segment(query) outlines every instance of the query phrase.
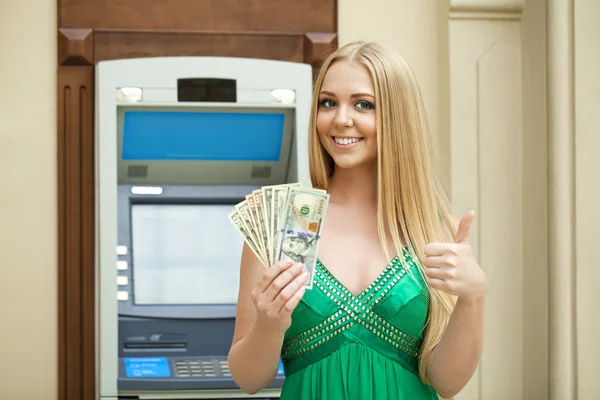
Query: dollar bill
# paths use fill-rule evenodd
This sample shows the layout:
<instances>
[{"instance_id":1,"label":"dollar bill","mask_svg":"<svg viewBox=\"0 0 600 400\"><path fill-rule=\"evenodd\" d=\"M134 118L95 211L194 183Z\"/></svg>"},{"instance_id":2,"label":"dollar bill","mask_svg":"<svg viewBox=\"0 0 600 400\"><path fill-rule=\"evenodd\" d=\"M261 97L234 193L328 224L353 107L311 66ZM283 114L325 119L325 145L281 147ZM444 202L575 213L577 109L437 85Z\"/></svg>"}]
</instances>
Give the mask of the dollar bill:
<instances>
[{"instance_id":1,"label":"dollar bill","mask_svg":"<svg viewBox=\"0 0 600 400\"><path fill-rule=\"evenodd\" d=\"M277 252L277 247L281 237L282 224L281 220L284 213L284 208L286 204L289 190L292 187L302 187L298 182L293 184L277 185L273 186L271 211L270 228L272 237L271 240L271 247L273 255L272 265L276 260L275 255Z\"/></svg>"},{"instance_id":2,"label":"dollar bill","mask_svg":"<svg viewBox=\"0 0 600 400\"><path fill-rule=\"evenodd\" d=\"M254 246L253 250L258 257L265 266L269 266L268 260L264 258L262 253L258 237L256 233L250 212L249 206L247 201L243 201L236 205L235 209L238 213L240 221L245 229L245 235L243 234L244 238L248 237L252 240L248 243L250 247Z\"/></svg>"},{"instance_id":3,"label":"dollar bill","mask_svg":"<svg viewBox=\"0 0 600 400\"><path fill-rule=\"evenodd\" d=\"M275 261L290 259L303 264L308 275L305 287L312 290L321 229L329 199L329 195L325 191L293 186L287 188L287 196L279 224L280 228L278 233L277 246L275 254ZM273 208L274 216L277 209Z\"/></svg>"},{"instance_id":4,"label":"dollar bill","mask_svg":"<svg viewBox=\"0 0 600 400\"><path fill-rule=\"evenodd\" d=\"M250 217L252 228L254 234L257 239L257 244L261 253L263 260L268 261L266 255L266 250L264 244L264 242L262 238L257 210L254 197L252 194L246 195L246 200L248 208L248 213Z\"/></svg>"},{"instance_id":5,"label":"dollar bill","mask_svg":"<svg viewBox=\"0 0 600 400\"><path fill-rule=\"evenodd\" d=\"M272 214L271 209L273 190L273 186L262 187L263 212L264 216L263 220L267 238L267 247L270 251L269 252L270 257L269 260L269 264L272 265L274 257L274 248L272 243L273 235L271 227L271 220Z\"/></svg>"},{"instance_id":6,"label":"dollar bill","mask_svg":"<svg viewBox=\"0 0 600 400\"><path fill-rule=\"evenodd\" d=\"M256 216L256 220L257 236L259 236L265 259L270 263L270 261L272 258L272 252L268 246L268 242L269 242L266 230L266 223L265 216L263 208L263 193L261 189L257 189L252 192L254 199L255 212Z\"/></svg>"},{"instance_id":7,"label":"dollar bill","mask_svg":"<svg viewBox=\"0 0 600 400\"><path fill-rule=\"evenodd\" d=\"M241 218L238 210L235 210L229 214L229 219L237 229L240 234L241 234L245 241L258 259L261 259L261 255L255 242L255 238L253 236L248 230Z\"/></svg>"}]
</instances>

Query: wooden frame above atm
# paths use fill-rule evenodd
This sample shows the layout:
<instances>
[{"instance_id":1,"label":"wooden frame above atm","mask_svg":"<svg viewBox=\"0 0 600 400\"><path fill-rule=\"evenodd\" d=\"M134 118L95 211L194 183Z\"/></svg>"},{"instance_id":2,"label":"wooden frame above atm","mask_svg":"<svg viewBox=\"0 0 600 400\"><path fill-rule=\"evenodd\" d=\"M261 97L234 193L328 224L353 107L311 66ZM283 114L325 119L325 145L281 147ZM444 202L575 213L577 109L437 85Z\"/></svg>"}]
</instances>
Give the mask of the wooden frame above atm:
<instances>
[{"instance_id":1,"label":"wooden frame above atm","mask_svg":"<svg viewBox=\"0 0 600 400\"><path fill-rule=\"evenodd\" d=\"M337 47L337 0L250 0L246 1L224 0L132 0L126 1L58 0L58 84L57 88L58 120L58 167L59 341L59 400L91 400L95 398L95 355L94 202L94 64L103 60L160 56L223 56L257 58L309 63L316 70L323 55Z\"/></svg>"}]
</instances>

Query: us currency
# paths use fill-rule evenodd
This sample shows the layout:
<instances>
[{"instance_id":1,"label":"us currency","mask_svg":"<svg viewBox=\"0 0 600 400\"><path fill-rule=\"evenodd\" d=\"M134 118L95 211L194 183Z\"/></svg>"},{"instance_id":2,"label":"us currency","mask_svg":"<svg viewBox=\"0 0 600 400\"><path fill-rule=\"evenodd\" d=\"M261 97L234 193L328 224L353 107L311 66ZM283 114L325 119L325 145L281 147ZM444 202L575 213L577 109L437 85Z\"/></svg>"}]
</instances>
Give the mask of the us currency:
<instances>
[{"instance_id":1,"label":"us currency","mask_svg":"<svg viewBox=\"0 0 600 400\"><path fill-rule=\"evenodd\" d=\"M329 195L325 191L299 187L289 187L287 198L280 224L280 229L275 258L276 261L290 259L303 264L308 275L307 281L304 286L308 289L312 289L321 229L329 199Z\"/></svg>"},{"instance_id":2,"label":"us currency","mask_svg":"<svg viewBox=\"0 0 600 400\"><path fill-rule=\"evenodd\" d=\"M255 200L253 194L248 194L250 195L246 195L246 200L251 221L252 221L252 227L253 233L257 239L257 244L262 255L262 259L268 262L266 255L266 251L260 230L259 218L258 218Z\"/></svg>"},{"instance_id":3,"label":"us currency","mask_svg":"<svg viewBox=\"0 0 600 400\"><path fill-rule=\"evenodd\" d=\"M270 266L273 264L274 252L273 248L272 241L271 218L272 213L271 210L271 202L272 198L273 190L272 186L267 186L262 188L263 211L264 215L264 225L266 233L267 241L267 247L270 251L269 252L270 256L269 261Z\"/></svg>"},{"instance_id":4,"label":"us currency","mask_svg":"<svg viewBox=\"0 0 600 400\"><path fill-rule=\"evenodd\" d=\"M271 215L269 223L270 224L271 238L271 246L273 257L271 264L276 262L275 254L277 253L277 248L281 235L281 219L284 213L284 208L286 204L288 194L290 187L301 187L301 183L290 184L276 185L272 187L272 194Z\"/></svg>"},{"instance_id":5,"label":"us currency","mask_svg":"<svg viewBox=\"0 0 600 400\"><path fill-rule=\"evenodd\" d=\"M257 258L261 259L261 257L255 242L255 240L252 236L247 230L242 220L238 211L235 210L229 214L229 219L237 229L244 239Z\"/></svg>"},{"instance_id":6,"label":"us currency","mask_svg":"<svg viewBox=\"0 0 600 400\"><path fill-rule=\"evenodd\" d=\"M245 239L247 236L250 240L248 243L261 262L266 266L268 266L268 260L264 259L253 224L250 214L250 212L247 201L243 201L236 205L235 208L238 214L240 220L245 231L241 232ZM236 221L231 221L237 226Z\"/></svg>"},{"instance_id":7,"label":"us currency","mask_svg":"<svg viewBox=\"0 0 600 400\"><path fill-rule=\"evenodd\" d=\"M266 259L269 263L272 258L272 252L268 246L268 240L266 228L266 221L264 212L263 207L263 193L261 189L257 189L252 192L254 198L255 212L256 216L257 234L261 240L261 245L264 250L265 261Z\"/></svg>"}]
</instances>

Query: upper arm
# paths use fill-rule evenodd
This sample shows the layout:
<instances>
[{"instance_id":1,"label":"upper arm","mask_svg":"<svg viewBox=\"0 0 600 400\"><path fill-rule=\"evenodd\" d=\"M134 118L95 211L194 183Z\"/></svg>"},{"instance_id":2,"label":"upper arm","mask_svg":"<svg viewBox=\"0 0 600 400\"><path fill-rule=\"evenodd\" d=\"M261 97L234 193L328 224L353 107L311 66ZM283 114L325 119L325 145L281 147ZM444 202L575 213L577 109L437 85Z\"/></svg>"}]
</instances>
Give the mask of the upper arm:
<instances>
[{"instance_id":1,"label":"upper arm","mask_svg":"<svg viewBox=\"0 0 600 400\"><path fill-rule=\"evenodd\" d=\"M253 324L256 317L256 310L251 297L251 294L263 272L265 267L256 256L246 243L243 244L242 254L240 268L240 275L235 327L233 337L232 346L245 337L249 332Z\"/></svg>"}]
</instances>

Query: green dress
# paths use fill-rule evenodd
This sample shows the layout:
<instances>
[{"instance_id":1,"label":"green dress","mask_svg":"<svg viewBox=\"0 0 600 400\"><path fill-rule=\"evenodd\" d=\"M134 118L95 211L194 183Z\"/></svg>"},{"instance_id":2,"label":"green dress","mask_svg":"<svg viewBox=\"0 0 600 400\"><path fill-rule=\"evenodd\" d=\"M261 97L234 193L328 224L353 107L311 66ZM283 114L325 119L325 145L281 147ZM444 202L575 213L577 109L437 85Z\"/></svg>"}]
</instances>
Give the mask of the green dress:
<instances>
[{"instance_id":1,"label":"green dress","mask_svg":"<svg viewBox=\"0 0 600 400\"><path fill-rule=\"evenodd\" d=\"M393 259L371 285L358 295L354 295L328 271L321 262L317 261L312 291L307 289L302 300L292 314L292 324L285 334L282 352L282 359L286 378L280 399L325 400L382 400L386 399L405 400L439 399L431 386L422 383L418 375L418 355L422 339L422 332L426 319L429 299L426 286L413 260L406 251L403 256L406 263L402 264L399 256Z\"/></svg>"}]
</instances>

